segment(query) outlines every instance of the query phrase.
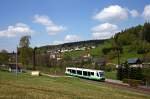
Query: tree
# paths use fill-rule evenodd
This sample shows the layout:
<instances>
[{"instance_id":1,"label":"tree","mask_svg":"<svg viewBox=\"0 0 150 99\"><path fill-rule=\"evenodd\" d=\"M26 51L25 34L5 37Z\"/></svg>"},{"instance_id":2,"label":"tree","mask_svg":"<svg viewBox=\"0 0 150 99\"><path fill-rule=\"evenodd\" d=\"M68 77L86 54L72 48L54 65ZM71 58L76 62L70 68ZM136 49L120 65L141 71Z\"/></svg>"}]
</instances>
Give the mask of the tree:
<instances>
[{"instance_id":1,"label":"tree","mask_svg":"<svg viewBox=\"0 0 150 99\"><path fill-rule=\"evenodd\" d=\"M37 69L36 68L36 52L37 48L36 46L33 50L33 70Z\"/></svg>"},{"instance_id":2,"label":"tree","mask_svg":"<svg viewBox=\"0 0 150 99\"><path fill-rule=\"evenodd\" d=\"M24 48L29 48L31 36L27 36L29 35L21 37L19 45L19 47Z\"/></svg>"},{"instance_id":3,"label":"tree","mask_svg":"<svg viewBox=\"0 0 150 99\"><path fill-rule=\"evenodd\" d=\"M1 50L0 55L0 64L7 64L9 60L8 61L9 58L7 50Z\"/></svg>"},{"instance_id":4,"label":"tree","mask_svg":"<svg viewBox=\"0 0 150 99\"><path fill-rule=\"evenodd\" d=\"M20 60L20 62L24 65L28 65L32 63L33 49L31 48L19 48L20 56L19 54Z\"/></svg>"},{"instance_id":5,"label":"tree","mask_svg":"<svg viewBox=\"0 0 150 99\"><path fill-rule=\"evenodd\" d=\"M118 80L122 80L123 78L123 67L121 66L119 66L117 70L117 78Z\"/></svg>"},{"instance_id":6,"label":"tree","mask_svg":"<svg viewBox=\"0 0 150 99\"><path fill-rule=\"evenodd\" d=\"M23 65L28 65L32 63L32 61L33 49L29 47L30 43L30 41L31 37L29 36L25 36L21 37L19 45L19 49L18 50L20 54L19 53L20 60Z\"/></svg>"},{"instance_id":7,"label":"tree","mask_svg":"<svg viewBox=\"0 0 150 99\"><path fill-rule=\"evenodd\" d=\"M120 43L118 38L120 37L117 35L113 38L115 39L112 41L112 47L114 50L115 54L117 54L118 62L118 67L120 64L120 53L124 52L123 51L122 44Z\"/></svg>"}]
</instances>

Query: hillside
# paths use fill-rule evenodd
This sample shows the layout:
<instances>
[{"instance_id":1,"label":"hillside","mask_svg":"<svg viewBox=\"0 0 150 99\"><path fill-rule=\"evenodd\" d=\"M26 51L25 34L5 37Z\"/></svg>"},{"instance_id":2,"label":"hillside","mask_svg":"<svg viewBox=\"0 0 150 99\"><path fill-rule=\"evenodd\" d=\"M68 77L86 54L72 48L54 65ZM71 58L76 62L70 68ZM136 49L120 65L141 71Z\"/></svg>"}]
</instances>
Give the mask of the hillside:
<instances>
[{"instance_id":1,"label":"hillside","mask_svg":"<svg viewBox=\"0 0 150 99\"><path fill-rule=\"evenodd\" d=\"M121 63L126 61L129 58L136 58L134 57L142 58L146 63L146 61L150 61L150 52L149 54L150 48L150 23L145 23L144 25L140 25L126 29L116 34L113 38L106 40L105 41L105 42L100 44L94 49L89 50L90 53L92 57L105 57L110 62L117 63L117 50L115 49L119 48L120 50L120 59ZM74 55L76 56L76 52L69 52L69 54ZM80 51L80 53L84 53L86 51Z\"/></svg>"},{"instance_id":2,"label":"hillside","mask_svg":"<svg viewBox=\"0 0 150 99\"><path fill-rule=\"evenodd\" d=\"M147 62L149 60L149 56L150 42L150 24L148 23L143 24L145 25L140 25L126 29L118 33L112 38L105 40L92 40L86 41L74 42L57 45L51 45L39 47L39 50L43 52L52 51L57 51L64 50L68 49L67 50L63 52L63 56L68 55L73 58L76 57L80 57L86 53L87 52L89 52L91 56L96 58L105 57L110 62L117 63L117 50L115 49L119 48L120 50L120 61L123 62L127 60L129 58L137 57L141 58L145 58L145 62L147 58ZM81 48L85 47L85 49L83 50L75 50L76 47ZM93 46L95 47L93 48L89 48ZM68 51L70 49L74 49L70 51Z\"/></svg>"},{"instance_id":3,"label":"hillside","mask_svg":"<svg viewBox=\"0 0 150 99\"><path fill-rule=\"evenodd\" d=\"M63 49L69 49L77 47L82 48L80 47L85 47L98 46L99 44L103 44L106 40L86 40L88 41L83 41L73 42L67 43L56 45L48 45L39 47L38 49L42 51L42 52L49 51L54 51L60 49L60 50Z\"/></svg>"}]
</instances>

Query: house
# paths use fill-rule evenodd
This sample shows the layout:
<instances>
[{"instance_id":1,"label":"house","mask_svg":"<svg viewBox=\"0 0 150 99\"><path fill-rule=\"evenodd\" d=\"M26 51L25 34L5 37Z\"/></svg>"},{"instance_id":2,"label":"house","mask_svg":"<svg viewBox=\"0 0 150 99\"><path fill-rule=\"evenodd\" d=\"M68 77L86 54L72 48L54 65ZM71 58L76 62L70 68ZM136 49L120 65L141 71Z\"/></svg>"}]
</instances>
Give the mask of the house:
<instances>
[{"instance_id":1,"label":"house","mask_svg":"<svg viewBox=\"0 0 150 99\"><path fill-rule=\"evenodd\" d=\"M72 62L75 64L82 63L82 59L78 58L72 58Z\"/></svg>"},{"instance_id":2,"label":"house","mask_svg":"<svg viewBox=\"0 0 150 99\"><path fill-rule=\"evenodd\" d=\"M17 69L17 72L22 72L23 71L22 64L18 63L16 67L16 64L15 63L11 63L7 66L9 66L9 71L12 72L16 72Z\"/></svg>"},{"instance_id":3,"label":"house","mask_svg":"<svg viewBox=\"0 0 150 99\"><path fill-rule=\"evenodd\" d=\"M131 58L127 60L127 62L130 66L131 67L141 67L142 69L142 60L141 60L138 58Z\"/></svg>"}]
</instances>

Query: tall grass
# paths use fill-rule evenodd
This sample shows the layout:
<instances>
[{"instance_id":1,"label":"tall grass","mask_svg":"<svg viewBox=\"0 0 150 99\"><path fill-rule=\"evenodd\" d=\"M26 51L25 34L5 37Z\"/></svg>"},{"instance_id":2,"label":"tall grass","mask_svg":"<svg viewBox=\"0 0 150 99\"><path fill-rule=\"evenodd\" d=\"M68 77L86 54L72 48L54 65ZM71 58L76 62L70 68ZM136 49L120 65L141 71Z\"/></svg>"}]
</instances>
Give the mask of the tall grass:
<instances>
[{"instance_id":1,"label":"tall grass","mask_svg":"<svg viewBox=\"0 0 150 99\"><path fill-rule=\"evenodd\" d=\"M140 93L130 91L119 89L106 85L103 83L102 82L98 83L87 82L86 80L82 80L78 78L69 78L64 77L60 78L52 78L44 76L37 77L33 77L27 74L21 74L15 75L15 73L11 73L3 71L0 71L0 99L149 99L150 97L149 95L145 95Z\"/></svg>"}]
</instances>

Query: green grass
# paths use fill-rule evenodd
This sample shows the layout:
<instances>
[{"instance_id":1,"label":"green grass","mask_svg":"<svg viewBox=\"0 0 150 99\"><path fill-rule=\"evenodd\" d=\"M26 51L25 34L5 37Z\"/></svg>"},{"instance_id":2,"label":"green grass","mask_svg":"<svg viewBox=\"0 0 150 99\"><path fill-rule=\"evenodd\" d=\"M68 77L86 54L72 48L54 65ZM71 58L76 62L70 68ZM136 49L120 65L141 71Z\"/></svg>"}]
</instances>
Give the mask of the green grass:
<instances>
[{"instance_id":1,"label":"green grass","mask_svg":"<svg viewBox=\"0 0 150 99\"><path fill-rule=\"evenodd\" d=\"M65 78L67 77L57 78L52 78L44 76L37 77L33 77L27 74L18 74L17 77L15 73L11 73L4 71L0 71L0 99L149 99L150 97L149 95L146 95L139 93L125 90L113 88L101 82L97 83L92 82L88 82L85 80L84 80L77 78L71 77Z\"/></svg>"},{"instance_id":2,"label":"green grass","mask_svg":"<svg viewBox=\"0 0 150 99\"><path fill-rule=\"evenodd\" d=\"M117 79L117 71L113 71L109 72L105 72L105 77L108 79Z\"/></svg>"},{"instance_id":3,"label":"green grass","mask_svg":"<svg viewBox=\"0 0 150 99\"><path fill-rule=\"evenodd\" d=\"M81 57L81 55L82 55L86 52L84 51L73 51L69 52L65 52L63 53L63 57L69 57L74 58L72 57L77 58Z\"/></svg>"}]
</instances>

